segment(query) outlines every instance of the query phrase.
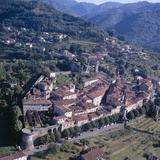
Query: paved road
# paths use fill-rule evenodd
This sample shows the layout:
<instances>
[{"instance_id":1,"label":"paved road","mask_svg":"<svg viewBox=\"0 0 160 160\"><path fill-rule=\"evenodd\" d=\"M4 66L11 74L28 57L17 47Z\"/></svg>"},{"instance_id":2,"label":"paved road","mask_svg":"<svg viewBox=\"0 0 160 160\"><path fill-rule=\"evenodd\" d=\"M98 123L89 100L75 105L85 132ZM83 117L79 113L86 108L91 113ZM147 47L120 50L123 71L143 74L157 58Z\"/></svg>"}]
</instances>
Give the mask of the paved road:
<instances>
[{"instance_id":1,"label":"paved road","mask_svg":"<svg viewBox=\"0 0 160 160\"><path fill-rule=\"evenodd\" d=\"M83 132L81 136L74 138L73 138L67 141L70 142L78 141L78 140L90 137L95 136L105 131L110 131L108 130L115 131L112 129L115 129L123 125L124 124L116 124L109 126L105 128L97 129L93 129L93 131L91 131ZM28 155L34 155L35 153L43 151L47 149L48 147L48 145L44 145L40 146L40 147L36 149L36 148L31 151L29 151ZM56 143L59 145L60 145L60 143Z\"/></svg>"},{"instance_id":2,"label":"paved road","mask_svg":"<svg viewBox=\"0 0 160 160\"><path fill-rule=\"evenodd\" d=\"M73 138L67 141L71 142L86 138L87 138L98 135L99 134L105 131L112 130L119 127L123 125L124 124L115 124L110 126L109 126L105 128L97 129L93 129L93 131L91 131L83 132L81 136L74 138Z\"/></svg>"}]
</instances>

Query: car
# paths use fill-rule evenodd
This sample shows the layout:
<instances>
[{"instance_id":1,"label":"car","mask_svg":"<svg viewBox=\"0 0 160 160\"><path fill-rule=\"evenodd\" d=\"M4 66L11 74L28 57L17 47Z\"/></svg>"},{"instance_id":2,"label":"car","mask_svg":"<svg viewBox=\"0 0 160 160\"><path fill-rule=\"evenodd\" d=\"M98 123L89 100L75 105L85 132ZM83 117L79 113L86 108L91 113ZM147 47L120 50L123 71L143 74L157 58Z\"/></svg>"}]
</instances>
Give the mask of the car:
<instances>
[{"instance_id":1,"label":"car","mask_svg":"<svg viewBox=\"0 0 160 160\"><path fill-rule=\"evenodd\" d=\"M102 127L105 128L106 128L106 126Z\"/></svg>"},{"instance_id":2,"label":"car","mask_svg":"<svg viewBox=\"0 0 160 160\"><path fill-rule=\"evenodd\" d=\"M79 136L82 136L82 133L80 133Z\"/></svg>"},{"instance_id":3,"label":"car","mask_svg":"<svg viewBox=\"0 0 160 160\"><path fill-rule=\"evenodd\" d=\"M92 129L89 131L93 132L95 130Z\"/></svg>"},{"instance_id":4,"label":"car","mask_svg":"<svg viewBox=\"0 0 160 160\"><path fill-rule=\"evenodd\" d=\"M70 137L66 138L69 140L72 138Z\"/></svg>"}]
</instances>

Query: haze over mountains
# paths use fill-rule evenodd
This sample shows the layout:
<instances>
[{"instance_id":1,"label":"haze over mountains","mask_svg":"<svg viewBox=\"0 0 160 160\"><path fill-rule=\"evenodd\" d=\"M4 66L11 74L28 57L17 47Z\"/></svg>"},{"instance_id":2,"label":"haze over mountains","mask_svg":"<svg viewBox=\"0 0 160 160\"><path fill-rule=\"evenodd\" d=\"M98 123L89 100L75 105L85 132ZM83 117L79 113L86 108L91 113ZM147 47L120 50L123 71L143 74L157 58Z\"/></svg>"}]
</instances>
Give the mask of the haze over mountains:
<instances>
[{"instance_id":1,"label":"haze over mountains","mask_svg":"<svg viewBox=\"0 0 160 160\"><path fill-rule=\"evenodd\" d=\"M43 2L47 2L51 4L57 9L62 12L63 12L77 16L82 17L86 20L91 22L95 24L99 27L106 31L111 30L118 36L124 36L126 40L127 41L141 45L152 49L156 51L160 52L160 47L159 43L160 39L160 24L159 20L160 14L160 3L150 3L146 1L134 3L125 4L114 2L107 2L100 5L96 5L91 3L81 2L79 3L74 0L60 0L62 1L54 0L42 0Z\"/></svg>"}]
</instances>

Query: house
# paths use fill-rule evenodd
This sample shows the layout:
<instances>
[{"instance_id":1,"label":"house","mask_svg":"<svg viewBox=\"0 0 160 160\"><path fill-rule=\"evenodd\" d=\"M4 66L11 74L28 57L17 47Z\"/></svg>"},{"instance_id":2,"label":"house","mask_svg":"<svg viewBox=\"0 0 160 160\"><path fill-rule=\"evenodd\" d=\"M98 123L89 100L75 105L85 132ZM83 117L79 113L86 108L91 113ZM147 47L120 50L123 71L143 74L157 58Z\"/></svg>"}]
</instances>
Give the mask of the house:
<instances>
[{"instance_id":1,"label":"house","mask_svg":"<svg viewBox=\"0 0 160 160\"><path fill-rule=\"evenodd\" d=\"M63 123L60 125L60 130L63 131L63 130L68 128L76 126L75 125L75 120L71 117L72 118L67 118L67 120Z\"/></svg>"},{"instance_id":2,"label":"house","mask_svg":"<svg viewBox=\"0 0 160 160\"><path fill-rule=\"evenodd\" d=\"M51 123L51 124L56 125L58 125L64 123L67 119L67 117L65 116L56 116L58 117L53 117Z\"/></svg>"},{"instance_id":3,"label":"house","mask_svg":"<svg viewBox=\"0 0 160 160\"><path fill-rule=\"evenodd\" d=\"M35 111L33 110L44 112L48 112L49 108L53 107L52 106L52 105L51 101L47 100L43 98L39 99L23 99L22 104L23 102L23 110L25 114L27 110L28 110Z\"/></svg>"},{"instance_id":4,"label":"house","mask_svg":"<svg viewBox=\"0 0 160 160\"><path fill-rule=\"evenodd\" d=\"M61 106L68 107L76 104L78 101L77 99L64 99L66 100L62 100L52 101L54 107L55 106Z\"/></svg>"},{"instance_id":5,"label":"house","mask_svg":"<svg viewBox=\"0 0 160 160\"><path fill-rule=\"evenodd\" d=\"M89 59L96 59L97 57L97 55L96 54L88 53L81 53L81 56L86 58Z\"/></svg>"},{"instance_id":6,"label":"house","mask_svg":"<svg viewBox=\"0 0 160 160\"><path fill-rule=\"evenodd\" d=\"M120 113L121 107L121 105L117 107L118 106L114 106L110 105L105 107L111 114L111 115L115 114Z\"/></svg>"},{"instance_id":7,"label":"house","mask_svg":"<svg viewBox=\"0 0 160 160\"><path fill-rule=\"evenodd\" d=\"M26 150L22 151L20 151L13 154L8 155L3 157L0 157L0 160L27 160L28 154Z\"/></svg>"},{"instance_id":8,"label":"house","mask_svg":"<svg viewBox=\"0 0 160 160\"><path fill-rule=\"evenodd\" d=\"M97 147L91 147L89 148L88 148L81 153L81 157L80 155L76 160L105 160L101 157L103 156L103 152L102 149L101 149Z\"/></svg>"},{"instance_id":9,"label":"house","mask_svg":"<svg viewBox=\"0 0 160 160\"><path fill-rule=\"evenodd\" d=\"M49 80L45 80L41 81L41 82L37 84L37 88L42 89L40 90L45 91L49 90L51 92L53 89L53 82Z\"/></svg>"},{"instance_id":10,"label":"house","mask_svg":"<svg viewBox=\"0 0 160 160\"><path fill-rule=\"evenodd\" d=\"M96 113L97 114L101 117L104 117L112 115L111 114L111 112L106 109L100 109L102 110L97 110Z\"/></svg>"},{"instance_id":11,"label":"house","mask_svg":"<svg viewBox=\"0 0 160 160\"><path fill-rule=\"evenodd\" d=\"M82 106L77 104L78 105L73 105L68 108L71 109L74 117L75 116L81 115L86 113L86 111Z\"/></svg>"},{"instance_id":12,"label":"house","mask_svg":"<svg viewBox=\"0 0 160 160\"><path fill-rule=\"evenodd\" d=\"M97 106L91 103L87 103L83 102L85 103L79 103L83 108L86 112L87 113L95 112L96 110L101 109L101 106L97 105L99 106Z\"/></svg>"},{"instance_id":13,"label":"house","mask_svg":"<svg viewBox=\"0 0 160 160\"><path fill-rule=\"evenodd\" d=\"M72 110L67 107L61 106L54 106L54 113L60 116L66 115L64 116L68 117L72 117Z\"/></svg>"},{"instance_id":14,"label":"house","mask_svg":"<svg viewBox=\"0 0 160 160\"><path fill-rule=\"evenodd\" d=\"M57 100L73 99L76 99L77 98L77 94L73 92L72 93L69 89L69 91L64 89L65 88L57 88L59 89L55 89L49 94L51 94L51 98L53 98Z\"/></svg>"},{"instance_id":15,"label":"house","mask_svg":"<svg viewBox=\"0 0 160 160\"><path fill-rule=\"evenodd\" d=\"M139 89L143 91L147 91L146 92L152 89L153 87L153 85L151 81L148 81L148 82L140 84Z\"/></svg>"},{"instance_id":16,"label":"house","mask_svg":"<svg viewBox=\"0 0 160 160\"><path fill-rule=\"evenodd\" d=\"M17 43L16 42L14 46L17 47L21 47L22 45L22 43L18 42Z\"/></svg>"},{"instance_id":17,"label":"house","mask_svg":"<svg viewBox=\"0 0 160 160\"><path fill-rule=\"evenodd\" d=\"M31 48L33 47L33 44L28 42L27 44L26 42L26 47Z\"/></svg>"},{"instance_id":18,"label":"house","mask_svg":"<svg viewBox=\"0 0 160 160\"><path fill-rule=\"evenodd\" d=\"M95 78L90 78L82 80L81 84L82 84L83 87L85 87L94 83L98 82L98 78L94 77Z\"/></svg>"},{"instance_id":19,"label":"house","mask_svg":"<svg viewBox=\"0 0 160 160\"><path fill-rule=\"evenodd\" d=\"M98 113L92 112L94 113L90 113L89 112L88 117L90 121L94 121L100 118L100 115L96 114Z\"/></svg>"},{"instance_id":20,"label":"house","mask_svg":"<svg viewBox=\"0 0 160 160\"><path fill-rule=\"evenodd\" d=\"M91 100L92 98L92 103L95 105L99 106L101 102L103 95L104 97L105 91L101 90L99 90L97 91L92 92L87 95Z\"/></svg>"},{"instance_id":21,"label":"house","mask_svg":"<svg viewBox=\"0 0 160 160\"><path fill-rule=\"evenodd\" d=\"M81 126L87 123L88 123L88 114L82 114L84 115L74 116L73 117L74 121L75 119L75 123L77 126Z\"/></svg>"}]
</instances>

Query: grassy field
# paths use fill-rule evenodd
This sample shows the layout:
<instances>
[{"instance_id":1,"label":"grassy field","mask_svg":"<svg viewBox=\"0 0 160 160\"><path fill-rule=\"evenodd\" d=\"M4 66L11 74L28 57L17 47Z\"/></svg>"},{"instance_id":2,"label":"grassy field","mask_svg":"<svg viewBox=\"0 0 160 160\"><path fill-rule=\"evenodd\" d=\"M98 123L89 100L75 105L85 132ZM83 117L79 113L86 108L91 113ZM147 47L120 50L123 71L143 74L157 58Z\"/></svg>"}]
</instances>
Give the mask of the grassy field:
<instances>
[{"instance_id":1,"label":"grassy field","mask_svg":"<svg viewBox=\"0 0 160 160\"><path fill-rule=\"evenodd\" d=\"M131 160L146 160L145 154L149 153L153 153L152 154L158 157L160 157L160 147L154 147L158 142L160 139L157 135L153 135L159 133L160 133L160 123L156 122L155 122L151 119L141 119L143 120L138 120L138 121L131 124L132 123L127 124L131 127L128 129L122 129L115 131L111 133L107 132L102 133L98 136L86 139L89 141L89 146L97 146L102 148L104 152L104 158L114 160L122 160L127 156L131 158ZM57 154L53 156L52 154L48 154L48 158L51 160L59 160L57 159L69 160L74 159L74 157L79 154L83 147L79 142L79 145L75 145L75 147L74 151L71 151L67 153L65 152L60 152ZM32 157L31 160L39 160L42 158Z\"/></svg>"}]
</instances>

